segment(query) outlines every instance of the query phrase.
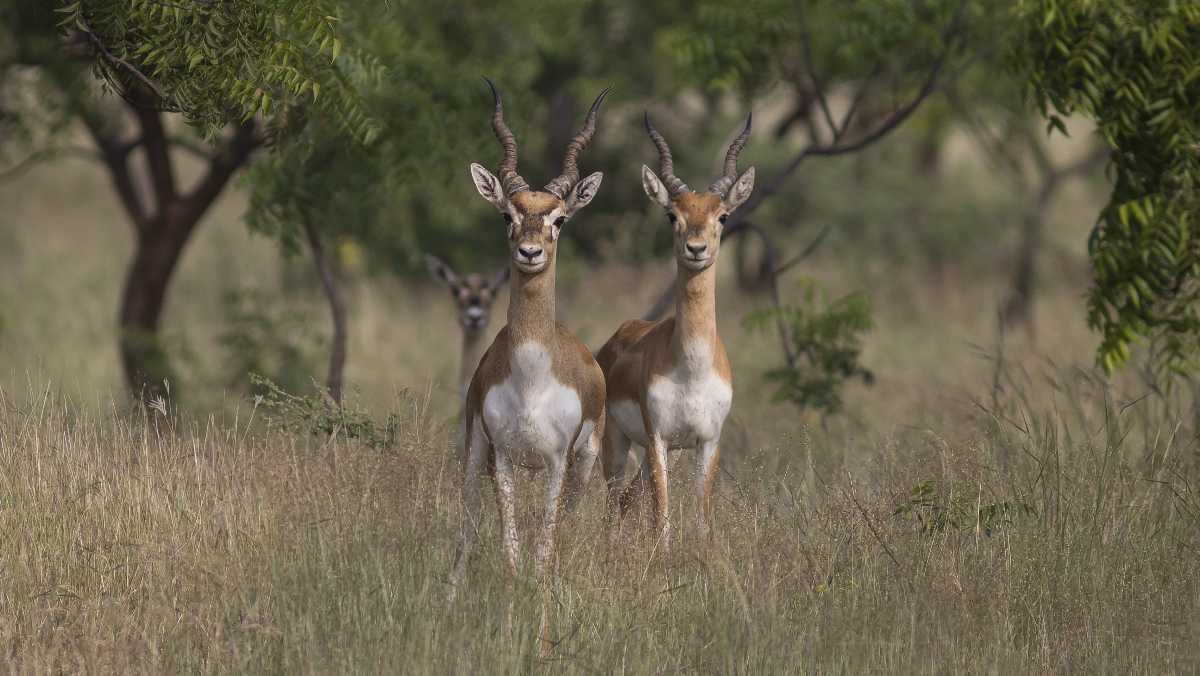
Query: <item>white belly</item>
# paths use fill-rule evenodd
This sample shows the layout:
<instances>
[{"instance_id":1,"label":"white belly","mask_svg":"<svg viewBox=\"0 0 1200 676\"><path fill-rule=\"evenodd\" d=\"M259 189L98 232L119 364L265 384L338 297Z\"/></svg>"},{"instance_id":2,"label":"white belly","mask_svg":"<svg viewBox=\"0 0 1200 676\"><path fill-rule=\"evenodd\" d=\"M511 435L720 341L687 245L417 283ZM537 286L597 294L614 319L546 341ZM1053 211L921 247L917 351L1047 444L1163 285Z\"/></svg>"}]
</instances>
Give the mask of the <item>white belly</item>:
<instances>
[{"instance_id":1,"label":"white belly","mask_svg":"<svg viewBox=\"0 0 1200 676\"><path fill-rule=\"evenodd\" d=\"M694 448L706 441L718 439L732 402L732 386L712 369L712 351L706 343L689 344L684 362L670 372L653 378L647 390L646 407L653 432L665 440L669 448ZM638 402L631 400L609 401L610 417L630 440L644 447L649 446L642 415Z\"/></svg>"},{"instance_id":2,"label":"white belly","mask_svg":"<svg viewBox=\"0 0 1200 676\"><path fill-rule=\"evenodd\" d=\"M489 388L483 400L483 415L491 441L497 447L507 449L517 464L527 465L550 464L565 458L566 450L582 421L581 402L577 392L558 381L552 373L550 355L541 344L526 341L515 349L508 379ZM594 421L587 421L579 436L581 443L590 436Z\"/></svg>"},{"instance_id":3,"label":"white belly","mask_svg":"<svg viewBox=\"0 0 1200 676\"><path fill-rule=\"evenodd\" d=\"M663 438L670 448L694 448L704 441L715 440L719 437L732 400L732 387L714 372L700 378L680 378L673 375L653 378L647 393L647 409L654 432Z\"/></svg>"}]
</instances>

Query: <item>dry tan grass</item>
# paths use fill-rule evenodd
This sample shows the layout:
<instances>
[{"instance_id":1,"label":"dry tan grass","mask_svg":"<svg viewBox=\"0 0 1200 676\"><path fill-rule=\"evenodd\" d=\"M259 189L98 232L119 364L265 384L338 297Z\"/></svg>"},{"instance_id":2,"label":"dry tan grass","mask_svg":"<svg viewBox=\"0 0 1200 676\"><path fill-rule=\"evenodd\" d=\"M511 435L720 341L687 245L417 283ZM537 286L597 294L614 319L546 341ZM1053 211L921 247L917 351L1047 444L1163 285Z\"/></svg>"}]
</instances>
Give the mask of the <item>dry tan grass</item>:
<instances>
[{"instance_id":1,"label":"dry tan grass","mask_svg":"<svg viewBox=\"0 0 1200 676\"><path fill-rule=\"evenodd\" d=\"M445 429L430 417L427 401L396 400L403 422L396 446L379 451L346 440L296 436L263 425L263 411L244 410L235 419L174 422L159 415L131 420L113 411L96 416L46 390L26 406L5 397L0 422L0 559L5 562L0 608L3 660L14 671L191 672L513 672L541 666L567 672L1036 671L1187 673L1200 666L1200 578L1196 574L1200 485L1194 434L1157 400L1120 408L1113 393L1092 382L1063 380L1058 414L1003 396L992 413L962 419L953 431L918 430L854 443L812 431L743 458L719 483L718 538L709 548L696 541L686 472L675 472L680 542L663 556L635 518L610 542L596 485L563 529L555 590L556 647L551 663L534 662L538 602L530 580L523 577L510 599L502 583L495 521L488 512L481 554L469 571L469 594L451 606L444 601L457 521L457 469ZM925 533L893 511L920 480L968 495L960 527ZM1030 509L989 533L977 510L1006 500ZM524 524L536 520L532 482L522 482ZM502 628L509 602L516 608L513 635ZM839 460L844 453L856 457L853 470Z\"/></svg>"}]
</instances>

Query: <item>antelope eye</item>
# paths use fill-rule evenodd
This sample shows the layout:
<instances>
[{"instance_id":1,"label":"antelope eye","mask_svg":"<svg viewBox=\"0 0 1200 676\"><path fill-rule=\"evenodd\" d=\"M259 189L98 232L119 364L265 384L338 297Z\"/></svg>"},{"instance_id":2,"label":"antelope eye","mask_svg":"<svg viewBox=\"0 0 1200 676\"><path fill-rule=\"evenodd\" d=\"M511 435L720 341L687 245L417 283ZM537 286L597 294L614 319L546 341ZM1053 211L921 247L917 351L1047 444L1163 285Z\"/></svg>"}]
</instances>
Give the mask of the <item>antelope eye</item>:
<instances>
[{"instance_id":1,"label":"antelope eye","mask_svg":"<svg viewBox=\"0 0 1200 676\"><path fill-rule=\"evenodd\" d=\"M565 216L560 216L554 221L554 225L558 227L562 227L566 220Z\"/></svg>"},{"instance_id":2,"label":"antelope eye","mask_svg":"<svg viewBox=\"0 0 1200 676\"><path fill-rule=\"evenodd\" d=\"M721 224L725 224L727 220L728 216L728 214L721 214L718 219Z\"/></svg>"},{"instance_id":3,"label":"antelope eye","mask_svg":"<svg viewBox=\"0 0 1200 676\"><path fill-rule=\"evenodd\" d=\"M508 213L507 212L502 214L502 216L505 222L510 224L514 221L513 220L512 216Z\"/></svg>"},{"instance_id":4,"label":"antelope eye","mask_svg":"<svg viewBox=\"0 0 1200 676\"><path fill-rule=\"evenodd\" d=\"M677 216L672 212L668 212L667 217L670 223L675 224L677 221Z\"/></svg>"}]
</instances>

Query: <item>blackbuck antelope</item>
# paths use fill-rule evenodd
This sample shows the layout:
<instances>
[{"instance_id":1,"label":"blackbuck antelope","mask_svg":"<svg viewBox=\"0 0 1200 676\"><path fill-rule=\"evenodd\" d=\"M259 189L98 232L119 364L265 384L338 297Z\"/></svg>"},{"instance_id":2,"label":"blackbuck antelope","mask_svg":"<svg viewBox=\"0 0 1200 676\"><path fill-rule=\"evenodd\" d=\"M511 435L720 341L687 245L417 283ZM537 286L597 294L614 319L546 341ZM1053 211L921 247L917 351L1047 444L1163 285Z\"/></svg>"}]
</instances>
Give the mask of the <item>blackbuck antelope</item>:
<instances>
[{"instance_id":1,"label":"blackbuck antelope","mask_svg":"<svg viewBox=\"0 0 1200 676\"><path fill-rule=\"evenodd\" d=\"M723 173L705 192L693 192L674 174L671 149L646 116L645 127L659 154L661 178L646 166L642 167L643 186L648 196L666 211L666 217L674 231L674 252L677 264L675 316L656 322L633 320L624 323L596 355L607 381L607 420L601 464L608 484L610 510L619 508L622 517L649 483L652 490L655 520L666 547L670 535L667 474L667 450L697 448L696 491L700 508L699 523L703 536L711 535L711 495L718 465L720 434L732 401L732 375L726 351L716 328L715 268L723 227L729 215L747 200L754 186L754 167L737 177L737 159L750 134L751 119L727 150ZM624 486L625 463L632 443L647 449L640 473L628 487Z\"/></svg>"},{"instance_id":2,"label":"blackbuck antelope","mask_svg":"<svg viewBox=\"0 0 1200 676\"><path fill-rule=\"evenodd\" d=\"M517 142L504 120L500 94L489 80L494 99L492 127L503 149L498 178L476 162L469 167L479 194L496 208L506 224L512 277L507 323L484 354L469 385L465 410L466 456L463 490L464 516L452 584L459 586L476 536L480 515L480 474L489 464L496 483L503 546L510 574L515 577L519 568L519 546L515 519L514 465L548 469L542 527L534 558L536 575L543 581L553 552L565 482L568 499L578 494L586 484L600 448L604 422L605 386L602 372L585 344L555 320L555 272L557 243L563 224L593 199L603 177L598 171L580 180L576 161L595 133L597 115L607 90L594 101L582 128L567 146L560 175L540 190L533 190L517 172ZM541 636L547 631L545 612Z\"/></svg>"},{"instance_id":3,"label":"blackbuck antelope","mask_svg":"<svg viewBox=\"0 0 1200 676\"><path fill-rule=\"evenodd\" d=\"M460 404L465 400L470 382L485 348L486 331L490 321L492 307L501 289L509 280L510 268L506 266L490 278L474 272L461 277L446 263L434 256L426 254L425 259L427 267L431 275L449 289L455 306L462 335L460 370L458 379Z\"/></svg>"}]
</instances>

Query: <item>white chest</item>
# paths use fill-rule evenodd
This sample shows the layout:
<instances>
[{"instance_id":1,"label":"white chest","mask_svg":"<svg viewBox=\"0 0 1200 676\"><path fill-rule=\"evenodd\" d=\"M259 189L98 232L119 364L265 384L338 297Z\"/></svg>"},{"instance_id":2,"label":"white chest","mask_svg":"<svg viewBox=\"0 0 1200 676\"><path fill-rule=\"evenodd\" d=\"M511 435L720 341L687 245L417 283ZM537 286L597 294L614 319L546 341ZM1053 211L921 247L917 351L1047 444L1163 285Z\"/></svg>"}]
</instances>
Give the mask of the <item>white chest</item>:
<instances>
[{"instance_id":1,"label":"white chest","mask_svg":"<svg viewBox=\"0 0 1200 676\"><path fill-rule=\"evenodd\" d=\"M697 446L702 442L719 438L723 424L731 406L732 386L717 373L713 366L711 346L703 341L687 345L684 359L666 374L653 377L646 392L646 408L653 431L660 436L673 448L688 448ZM614 416L624 432L633 440L644 445L646 441L640 411L634 402L621 402L613 406Z\"/></svg>"},{"instance_id":2,"label":"white chest","mask_svg":"<svg viewBox=\"0 0 1200 676\"><path fill-rule=\"evenodd\" d=\"M562 457L581 422L582 408L578 393L557 380L553 374L551 356L541 344L533 342L521 343L514 351L508 378L487 390L483 403L483 416L493 444L507 449L519 464L528 464L538 455L544 460ZM590 429L583 429L579 437L585 440L590 433Z\"/></svg>"}]
</instances>

